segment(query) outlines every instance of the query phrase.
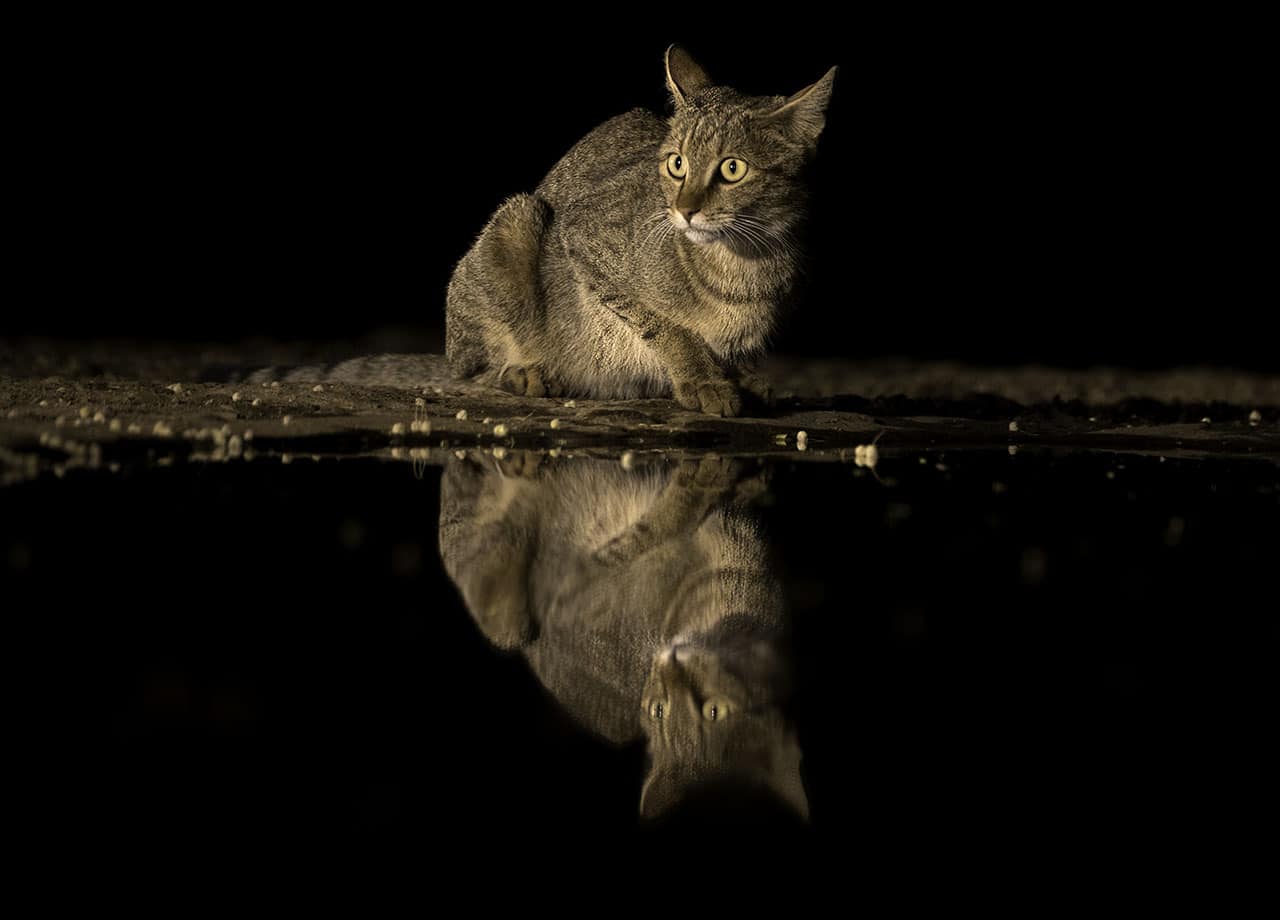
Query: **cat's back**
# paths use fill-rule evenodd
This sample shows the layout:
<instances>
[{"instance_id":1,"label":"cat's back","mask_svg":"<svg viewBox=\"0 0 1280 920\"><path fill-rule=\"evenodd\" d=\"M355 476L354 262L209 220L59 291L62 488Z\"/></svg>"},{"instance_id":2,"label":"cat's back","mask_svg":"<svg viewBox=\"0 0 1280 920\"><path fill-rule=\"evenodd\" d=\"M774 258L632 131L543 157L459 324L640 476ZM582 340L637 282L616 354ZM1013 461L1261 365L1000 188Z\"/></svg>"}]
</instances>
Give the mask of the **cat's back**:
<instances>
[{"instance_id":1,"label":"cat's back","mask_svg":"<svg viewBox=\"0 0 1280 920\"><path fill-rule=\"evenodd\" d=\"M570 149L552 169L537 188L536 195L558 209L588 196L603 188L627 181L627 177L651 174L657 171L660 145L667 132L667 122L649 110L637 108L608 120L595 128ZM653 183L644 183L641 187L646 188Z\"/></svg>"}]
</instances>

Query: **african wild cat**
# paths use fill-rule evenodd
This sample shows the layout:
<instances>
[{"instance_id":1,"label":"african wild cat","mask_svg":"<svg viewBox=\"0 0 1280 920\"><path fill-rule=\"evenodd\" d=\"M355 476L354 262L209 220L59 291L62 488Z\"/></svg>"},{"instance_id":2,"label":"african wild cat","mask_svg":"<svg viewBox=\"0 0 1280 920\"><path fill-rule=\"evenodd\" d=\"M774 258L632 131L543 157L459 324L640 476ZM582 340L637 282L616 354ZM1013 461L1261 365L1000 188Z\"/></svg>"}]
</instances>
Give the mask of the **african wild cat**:
<instances>
[{"instance_id":1,"label":"african wild cat","mask_svg":"<svg viewBox=\"0 0 1280 920\"><path fill-rule=\"evenodd\" d=\"M791 97L752 97L714 83L683 50L673 45L666 54L667 83L675 106L669 121L640 108L605 122L574 146L531 194L517 194L501 206L456 268L447 293L446 352L453 371L527 396L572 395L605 398L672 396L682 406L719 416L739 413L745 364L759 354L792 290L801 259L796 237L804 216L807 191L805 172L822 130L836 69Z\"/></svg>"},{"instance_id":2,"label":"african wild cat","mask_svg":"<svg viewBox=\"0 0 1280 920\"><path fill-rule=\"evenodd\" d=\"M713 458L672 471L655 466L628 474L616 464L586 460L539 465L539 455L528 452L499 462L479 454L449 461L441 492L440 547L445 566L479 627L495 646L520 651L542 684L579 723L614 744L646 739L651 762L639 809L647 818L663 813L690 794L721 783L763 789L803 818L808 808L799 770L800 751L793 728L784 714L789 673L783 651L786 624L781 594L756 523L734 494L744 490L733 464Z\"/></svg>"}]
</instances>

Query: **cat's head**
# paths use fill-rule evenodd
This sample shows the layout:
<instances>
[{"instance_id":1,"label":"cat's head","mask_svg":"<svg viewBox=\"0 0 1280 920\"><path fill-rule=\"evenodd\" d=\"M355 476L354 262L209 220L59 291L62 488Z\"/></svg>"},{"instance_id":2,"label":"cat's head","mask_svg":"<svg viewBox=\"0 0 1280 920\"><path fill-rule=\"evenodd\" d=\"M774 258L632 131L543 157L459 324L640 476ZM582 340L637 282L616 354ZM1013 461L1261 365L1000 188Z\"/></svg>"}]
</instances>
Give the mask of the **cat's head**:
<instances>
[{"instance_id":1,"label":"cat's head","mask_svg":"<svg viewBox=\"0 0 1280 920\"><path fill-rule=\"evenodd\" d=\"M808 818L808 803L800 775L801 753L794 730L781 706L786 677L784 663L774 645L748 636L729 644L677 643L654 658L642 698L642 718L649 744L650 766L641 796L640 811L644 818L660 817L691 799L706 799L709 792L731 790L734 795L773 800L803 820Z\"/></svg>"},{"instance_id":2,"label":"cat's head","mask_svg":"<svg viewBox=\"0 0 1280 920\"><path fill-rule=\"evenodd\" d=\"M820 80L791 96L753 97L713 83L704 71L680 46L670 46L666 58L667 81L675 108L657 166L671 224L696 244L724 243L734 247L770 252L785 246L788 232L802 219L806 190L805 167L812 155L825 124L825 115L836 73L834 66Z\"/></svg>"}]
</instances>

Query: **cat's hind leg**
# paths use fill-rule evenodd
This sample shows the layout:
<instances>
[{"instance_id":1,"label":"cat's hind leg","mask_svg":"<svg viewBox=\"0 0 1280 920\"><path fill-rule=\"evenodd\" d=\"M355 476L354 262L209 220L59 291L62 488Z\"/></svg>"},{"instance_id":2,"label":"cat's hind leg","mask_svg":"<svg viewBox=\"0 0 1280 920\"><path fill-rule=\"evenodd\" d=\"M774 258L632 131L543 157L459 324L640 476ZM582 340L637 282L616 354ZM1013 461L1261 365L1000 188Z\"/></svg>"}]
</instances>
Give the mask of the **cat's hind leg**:
<instances>
[{"instance_id":1,"label":"cat's hind leg","mask_svg":"<svg viewBox=\"0 0 1280 920\"><path fill-rule=\"evenodd\" d=\"M538 296L538 271L544 235L551 218L551 207L534 195L522 194L511 197L498 209L455 270L448 289L446 316L446 357L455 373L501 387L518 395L543 396L549 391L539 352L542 312Z\"/></svg>"}]
</instances>

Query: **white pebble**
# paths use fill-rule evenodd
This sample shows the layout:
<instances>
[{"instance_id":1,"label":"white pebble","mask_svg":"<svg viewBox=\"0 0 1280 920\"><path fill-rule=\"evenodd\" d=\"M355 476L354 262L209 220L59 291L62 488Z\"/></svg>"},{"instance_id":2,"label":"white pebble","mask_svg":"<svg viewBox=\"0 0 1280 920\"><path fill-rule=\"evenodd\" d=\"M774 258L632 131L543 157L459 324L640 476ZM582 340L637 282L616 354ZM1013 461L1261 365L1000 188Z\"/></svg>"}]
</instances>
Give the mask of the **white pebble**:
<instances>
[{"instance_id":1,"label":"white pebble","mask_svg":"<svg viewBox=\"0 0 1280 920\"><path fill-rule=\"evenodd\" d=\"M576 408L577 406L576 401L571 399L567 401L562 405L566 408Z\"/></svg>"},{"instance_id":2,"label":"white pebble","mask_svg":"<svg viewBox=\"0 0 1280 920\"><path fill-rule=\"evenodd\" d=\"M500 423L494 426L493 431L494 436L499 437L504 437L508 435L509 431L508 426L502 423Z\"/></svg>"},{"instance_id":3,"label":"white pebble","mask_svg":"<svg viewBox=\"0 0 1280 920\"><path fill-rule=\"evenodd\" d=\"M159 437L168 437L172 436L173 432L170 426L163 421L157 421L154 425L152 431L152 435Z\"/></svg>"},{"instance_id":4,"label":"white pebble","mask_svg":"<svg viewBox=\"0 0 1280 920\"><path fill-rule=\"evenodd\" d=\"M482 424L487 425L491 424L492 420L490 417L484 417L482 420Z\"/></svg>"},{"instance_id":5,"label":"white pebble","mask_svg":"<svg viewBox=\"0 0 1280 920\"><path fill-rule=\"evenodd\" d=\"M260 405L261 400L258 398L254 398L251 403L251 406L256 407Z\"/></svg>"},{"instance_id":6,"label":"white pebble","mask_svg":"<svg viewBox=\"0 0 1280 920\"><path fill-rule=\"evenodd\" d=\"M460 421L464 421L467 420L468 414L466 409L461 409L456 413L455 418Z\"/></svg>"},{"instance_id":7,"label":"white pebble","mask_svg":"<svg viewBox=\"0 0 1280 920\"><path fill-rule=\"evenodd\" d=\"M282 464L287 465L291 463L293 459L291 453L283 453L280 458Z\"/></svg>"},{"instance_id":8,"label":"white pebble","mask_svg":"<svg viewBox=\"0 0 1280 920\"><path fill-rule=\"evenodd\" d=\"M391 430L391 435L401 435L405 433L404 423L397 422L392 425Z\"/></svg>"},{"instance_id":9,"label":"white pebble","mask_svg":"<svg viewBox=\"0 0 1280 920\"><path fill-rule=\"evenodd\" d=\"M1260 411L1255 409L1250 412L1248 418L1250 425L1255 426L1259 425L1262 419Z\"/></svg>"},{"instance_id":10,"label":"white pebble","mask_svg":"<svg viewBox=\"0 0 1280 920\"><path fill-rule=\"evenodd\" d=\"M551 429L559 429L561 426L560 419L556 418L551 420L550 425Z\"/></svg>"},{"instance_id":11,"label":"white pebble","mask_svg":"<svg viewBox=\"0 0 1280 920\"><path fill-rule=\"evenodd\" d=\"M241 393L237 391L232 394L231 398L233 402L237 402L241 400Z\"/></svg>"},{"instance_id":12,"label":"white pebble","mask_svg":"<svg viewBox=\"0 0 1280 920\"><path fill-rule=\"evenodd\" d=\"M173 383L165 388L176 394L183 392L183 385L180 383Z\"/></svg>"},{"instance_id":13,"label":"white pebble","mask_svg":"<svg viewBox=\"0 0 1280 920\"><path fill-rule=\"evenodd\" d=\"M557 458L561 456L561 449L558 447L549 450L548 455L553 458Z\"/></svg>"},{"instance_id":14,"label":"white pebble","mask_svg":"<svg viewBox=\"0 0 1280 920\"><path fill-rule=\"evenodd\" d=\"M38 404L41 407L48 407L48 399L41 399Z\"/></svg>"},{"instance_id":15,"label":"white pebble","mask_svg":"<svg viewBox=\"0 0 1280 920\"><path fill-rule=\"evenodd\" d=\"M1208 415L1200 419L1202 424L1211 424L1211 419Z\"/></svg>"},{"instance_id":16,"label":"white pebble","mask_svg":"<svg viewBox=\"0 0 1280 920\"><path fill-rule=\"evenodd\" d=\"M292 416L287 414L283 416L282 421L283 425L287 426L291 424L292 420Z\"/></svg>"},{"instance_id":17,"label":"white pebble","mask_svg":"<svg viewBox=\"0 0 1280 920\"><path fill-rule=\"evenodd\" d=\"M631 451L626 451L621 455L620 462L623 469L630 472L634 467L635 463L635 454Z\"/></svg>"},{"instance_id":18,"label":"white pebble","mask_svg":"<svg viewBox=\"0 0 1280 920\"><path fill-rule=\"evenodd\" d=\"M320 384L317 384L312 388L312 392L319 393L324 391L324 387Z\"/></svg>"},{"instance_id":19,"label":"white pebble","mask_svg":"<svg viewBox=\"0 0 1280 920\"><path fill-rule=\"evenodd\" d=\"M505 447L501 446L493 447L492 453L495 458L500 460L506 457L507 451Z\"/></svg>"},{"instance_id":20,"label":"white pebble","mask_svg":"<svg viewBox=\"0 0 1280 920\"><path fill-rule=\"evenodd\" d=\"M89 418L91 414L91 410L88 406L84 406L79 409L79 414L80 418L85 419Z\"/></svg>"},{"instance_id":21,"label":"white pebble","mask_svg":"<svg viewBox=\"0 0 1280 920\"><path fill-rule=\"evenodd\" d=\"M807 440L808 438L807 431L802 430L797 432L796 439L796 447L798 451L807 451Z\"/></svg>"},{"instance_id":22,"label":"white pebble","mask_svg":"<svg viewBox=\"0 0 1280 920\"><path fill-rule=\"evenodd\" d=\"M1010 421L1008 427L1009 432L1014 433L1018 432L1019 428L1018 422L1016 421Z\"/></svg>"},{"instance_id":23,"label":"white pebble","mask_svg":"<svg viewBox=\"0 0 1280 920\"><path fill-rule=\"evenodd\" d=\"M93 420L96 423L103 423L107 420L103 411L100 410L94 413Z\"/></svg>"},{"instance_id":24,"label":"white pebble","mask_svg":"<svg viewBox=\"0 0 1280 920\"><path fill-rule=\"evenodd\" d=\"M454 454L457 459L461 460L465 460L466 456L466 452L463 450L455 450Z\"/></svg>"}]
</instances>

